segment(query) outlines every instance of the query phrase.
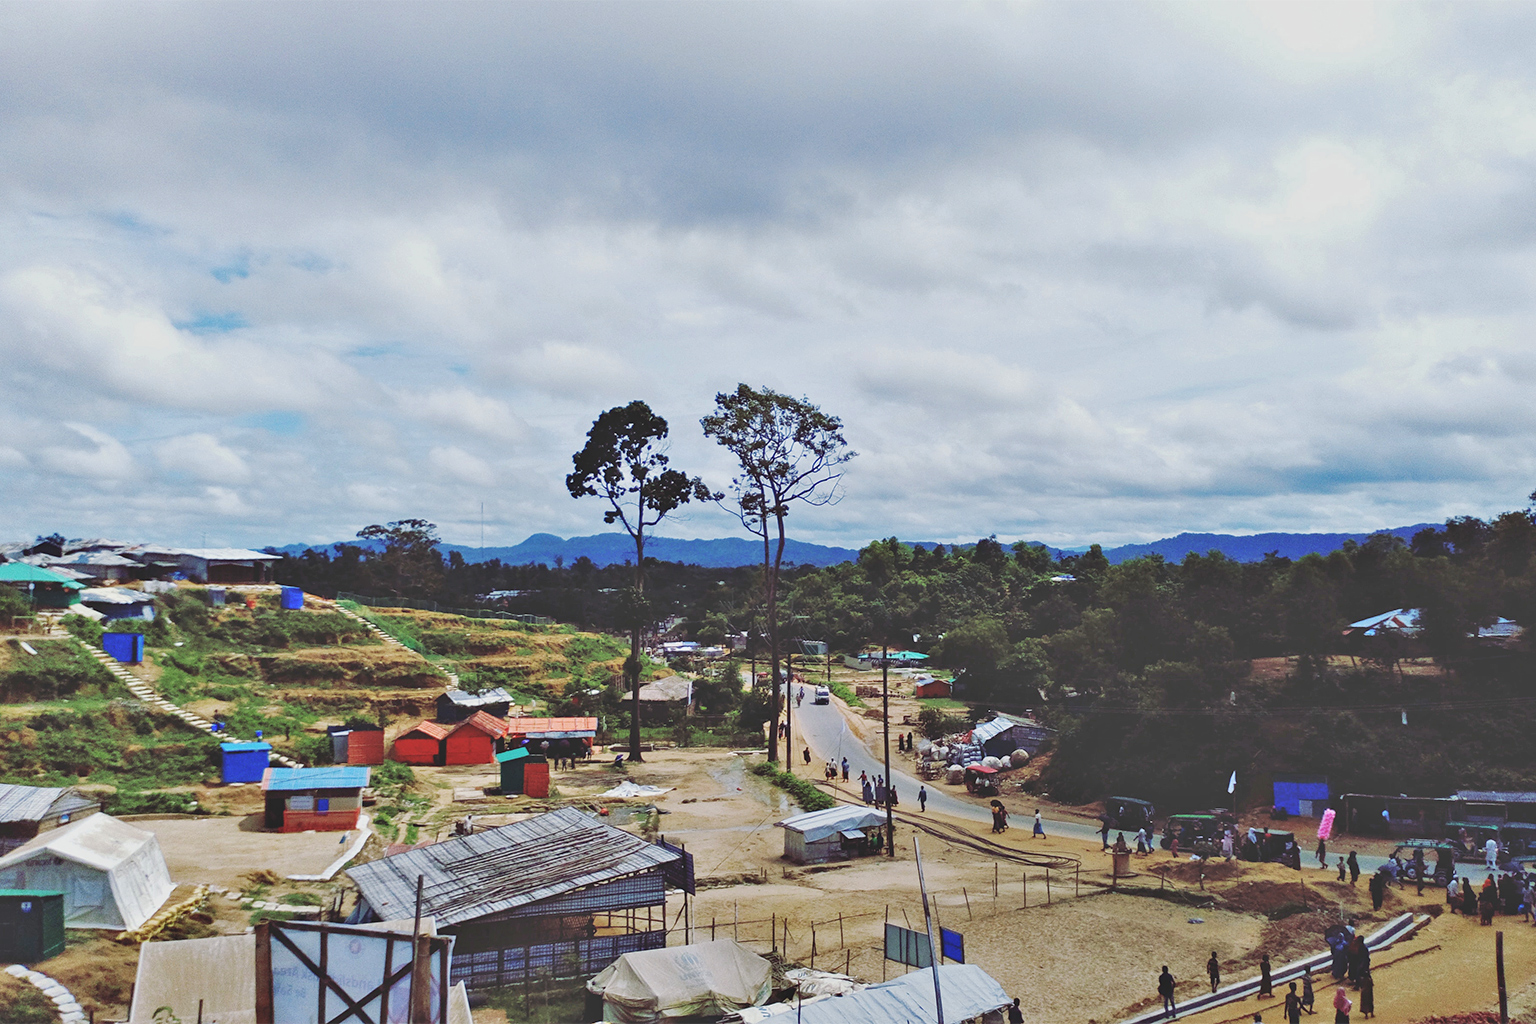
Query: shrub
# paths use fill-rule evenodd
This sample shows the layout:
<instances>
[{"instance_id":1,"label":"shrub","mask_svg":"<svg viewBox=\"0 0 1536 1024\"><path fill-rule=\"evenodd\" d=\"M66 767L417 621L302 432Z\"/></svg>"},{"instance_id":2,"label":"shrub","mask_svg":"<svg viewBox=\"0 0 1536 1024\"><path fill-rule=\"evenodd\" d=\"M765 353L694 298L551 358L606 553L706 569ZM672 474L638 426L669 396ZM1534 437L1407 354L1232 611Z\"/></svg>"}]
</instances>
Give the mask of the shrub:
<instances>
[{"instance_id":1,"label":"shrub","mask_svg":"<svg viewBox=\"0 0 1536 1024\"><path fill-rule=\"evenodd\" d=\"M764 762L750 768L753 773L770 781L775 785L785 790L807 811L822 810L836 805L835 799L809 782L787 772L781 771L773 762Z\"/></svg>"},{"instance_id":2,"label":"shrub","mask_svg":"<svg viewBox=\"0 0 1536 1024\"><path fill-rule=\"evenodd\" d=\"M120 791L105 797L105 812L114 815L137 814L198 813L211 813L199 804L191 794L160 791Z\"/></svg>"},{"instance_id":3,"label":"shrub","mask_svg":"<svg viewBox=\"0 0 1536 1024\"><path fill-rule=\"evenodd\" d=\"M398 761L386 760L383 765L374 768L371 777L371 782L374 788L405 788L411 786L415 781L414 773L410 766Z\"/></svg>"}]
</instances>

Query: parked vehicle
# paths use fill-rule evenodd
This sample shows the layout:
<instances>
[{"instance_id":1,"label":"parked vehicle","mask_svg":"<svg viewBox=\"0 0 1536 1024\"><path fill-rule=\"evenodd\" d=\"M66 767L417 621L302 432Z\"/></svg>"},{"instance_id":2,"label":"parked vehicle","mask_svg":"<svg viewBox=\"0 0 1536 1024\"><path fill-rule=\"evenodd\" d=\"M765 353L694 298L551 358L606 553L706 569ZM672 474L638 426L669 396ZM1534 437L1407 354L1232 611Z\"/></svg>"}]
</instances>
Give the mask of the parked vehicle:
<instances>
[{"instance_id":1,"label":"parked vehicle","mask_svg":"<svg viewBox=\"0 0 1536 1024\"><path fill-rule=\"evenodd\" d=\"M971 793L977 795L997 795L999 791L997 787L997 770L977 763L964 767L964 780L967 790Z\"/></svg>"},{"instance_id":2,"label":"parked vehicle","mask_svg":"<svg viewBox=\"0 0 1536 1024\"><path fill-rule=\"evenodd\" d=\"M1426 884L1432 879L1435 885L1442 886L1447 885L1453 872L1458 846L1453 843L1443 840L1419 839L1406 839L1392 851L1406 866L1403 878L1410 881L1416 880L1416 869L1412 863L1415 850L1422 850L1425 860Z\"/></svg>"},{"instance_id":3,"label":"parked vehicle","mask_svg":"<svg viewBox=\"0 0 1536 1024\"><path fill-rule=\"evenodd\" d=\"M1506 822L1500 830L1500 840L1511 858L1536 855L1536 823L1524 822Z\"/></svg>"},{"instance_id":4,"label":"parked vehicle","mask_svg":"<svg viewBox=\"0 0 1536 1024\"><path fill-rule=\"evenodd\" d=\"M1137 798L1117 796L1109 796L1104 799L1105 815L1112 829L1133 830L1145 827L1151 829L1156 807L1149 801Z\"/></svg>"},{"instance_id":5,"label":"parked vehicle","mask_svg":"<svg viewBox=\"0 0 1536 1024\"><path fill-rule=\"evenodd\" d=\"M1488 838L1497 841L1501 839L1499 826L1487 824L1457 821L1446 821L1444 828L1444 838L1457 847L1456 860L1463 862L1480 862L1485 860L1485 845Z\"/></svg>"},{"instance_id":6,"label":"parked vehicle","mask_svg":"<svg viewBox=\"0 0 1536 1024\"><path fill-rule=\"evenodd\" d=\"M1219 843L1224 824L1217 816L1208 814L1181 814L1169 816L1160 844L1163 849L1170 849L1173 836L1177 834L1181 849L1192 849L1197 841Z\"/></svg>"}]
</instances>

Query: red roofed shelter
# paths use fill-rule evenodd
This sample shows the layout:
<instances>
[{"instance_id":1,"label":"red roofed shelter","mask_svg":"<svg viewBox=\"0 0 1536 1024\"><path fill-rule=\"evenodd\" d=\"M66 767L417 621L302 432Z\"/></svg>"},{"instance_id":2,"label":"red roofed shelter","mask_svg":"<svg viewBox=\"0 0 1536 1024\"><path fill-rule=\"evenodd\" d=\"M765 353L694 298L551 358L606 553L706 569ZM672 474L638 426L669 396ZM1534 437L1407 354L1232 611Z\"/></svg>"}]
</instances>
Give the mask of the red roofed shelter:
<instances>
[{"instance_id":1,"label":"red roofed shelter","mask_svg":"<svg viewBox=\"0 0 1536 1024\"><path fill-rule=\"evenodd\" d=\"M399 735L394 742L393 759L407 764L418 765L443 765L443 743L451 731L448 727L429 721L423 721L413 728Z\"/></svg>"},{"instance_id":2,"label":"red roofed shelter","mask_svg":"<svg viewBox=\"0 0 1536 1024\"><path fill-rule=\"evenodd\" d=\"M443 765L493 764L496 749L496 742L506 734L507 723L482 711L478 711L452 729L443 741Z\"/></svg>"}]
</instances>

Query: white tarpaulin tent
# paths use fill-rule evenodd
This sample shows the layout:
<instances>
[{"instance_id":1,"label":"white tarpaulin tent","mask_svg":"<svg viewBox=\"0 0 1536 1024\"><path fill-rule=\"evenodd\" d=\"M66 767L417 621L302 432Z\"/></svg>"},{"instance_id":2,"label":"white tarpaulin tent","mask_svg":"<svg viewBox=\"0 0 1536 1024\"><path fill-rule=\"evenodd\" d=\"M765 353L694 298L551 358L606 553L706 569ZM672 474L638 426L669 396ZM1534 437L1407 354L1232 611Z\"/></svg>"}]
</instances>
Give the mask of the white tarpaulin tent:
<instances>
[{"instance_id":1,"label":"white tarpaulin tent","mask_svg":"<svg viewBox=\"0 0 1536 1024\"><path fill-rule=\"evenodd\" d=\"M715 941L625 954L588 983L588 990L604 998L604 1021L633 1022L654 1022L704 1016L714 1017L746 1007L763 1004L771 995L771 967L767 960L732 940Z\"/></svg>"},{"instance_id":2,"label":"white tarpaulin tent","mask_svg":"<svg viewBox=\"0 0 1536 1024\"><path fill-rule=\"evenodd\" d=\"M782 1003L744 1012L726 1019L757 1023L779 1017L805 1024L934 1024L936 1017L932 969L922 969L885 983L867 986L847 995L820 997L802 1004ZM980 1021L984 1024L1002 1024L1010 1000L998 982L976 965L952 964L938 968L944 1008L943 1024Z\"/></svg>"},{"instance_id":3,"label":"white tarpaulin tent","mask_svg":"<svg viewBox=\"0 0 1536 1024\"><path fill-rule=\"evenodd\" d=\"M62 891L65 895L65 924L74 928L136 929L162 906L174 889L156 836L104 814L95 814L39 836L0 859L0 888Z\"/></svg>"}]
</instances>

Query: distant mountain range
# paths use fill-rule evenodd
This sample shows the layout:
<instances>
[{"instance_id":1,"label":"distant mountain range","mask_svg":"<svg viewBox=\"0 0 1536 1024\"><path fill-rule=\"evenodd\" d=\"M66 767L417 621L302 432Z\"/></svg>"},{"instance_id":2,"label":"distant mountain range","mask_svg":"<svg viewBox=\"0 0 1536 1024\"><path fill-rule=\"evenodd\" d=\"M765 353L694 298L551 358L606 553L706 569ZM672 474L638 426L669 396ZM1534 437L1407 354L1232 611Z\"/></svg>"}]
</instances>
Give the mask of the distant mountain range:
<instances>
[{"instance_id":1,"label":"distant mountain range","mask_svg":"<svg viewBox=\"0 0 1536 1024\"><path fill-rule=\"evenodd\" d=\"M1339 548L1347 539L1363 543L1372 533L1322 534L1268 533L1253 535L1186 533L1148 543L1124 545L1103 550L1111 564L1156 553L1170 561L1181 561L1190 552L1205 554L1215 549L1238 561L1260 561L1269 551L1293 559L1309 553L1327 553ZM457 550L467 562L500 559L504 564L553 563L561 557L568 566L583 555L599 565L621 564L633 558L633 543L627 534L614 533L568 538L542 533L532 535L518 545L480 548L453 544L439 545L444 554ZM742 538L684 539L658 537L647 540L648 557L718 569L758 564L762 557L761 543ZM827 566L857 559L858 550L791 540L786 543L785 561L802 565ZM1409 540L1416 531L1439 524L1421 524L1383 531ZM310 548L329 548L325 545L291 544L271 550L296 555ZM1056 554L1080 552L1087 549L1050 548ZM346 541L361 546L377 548L377 543ZM935 542L914 542L931 549Z\"/></svg>"}]
</instances>

